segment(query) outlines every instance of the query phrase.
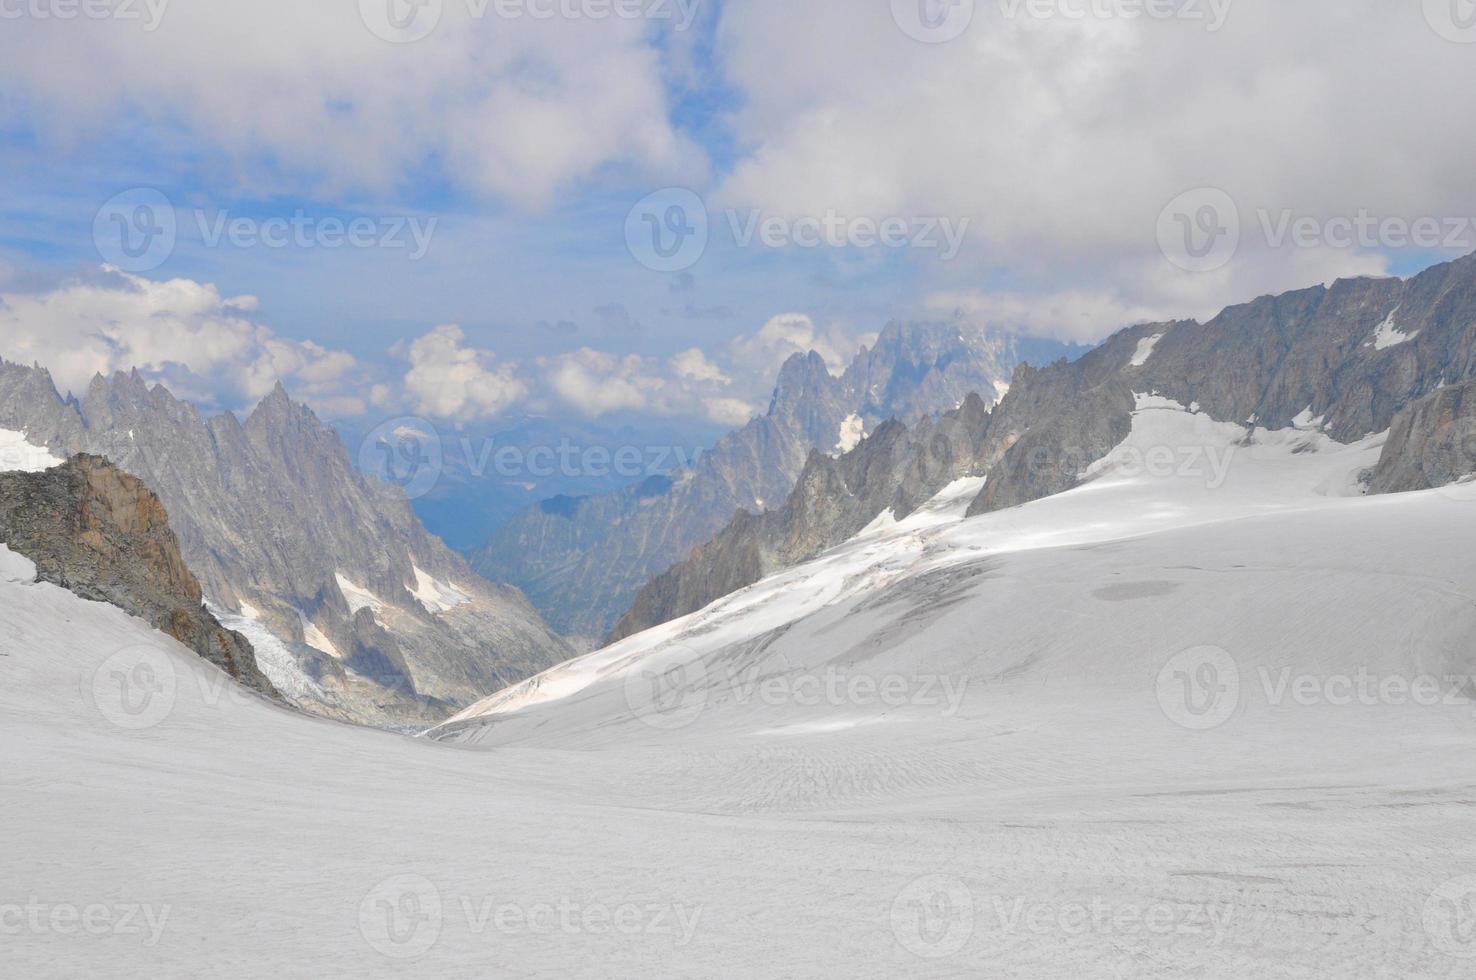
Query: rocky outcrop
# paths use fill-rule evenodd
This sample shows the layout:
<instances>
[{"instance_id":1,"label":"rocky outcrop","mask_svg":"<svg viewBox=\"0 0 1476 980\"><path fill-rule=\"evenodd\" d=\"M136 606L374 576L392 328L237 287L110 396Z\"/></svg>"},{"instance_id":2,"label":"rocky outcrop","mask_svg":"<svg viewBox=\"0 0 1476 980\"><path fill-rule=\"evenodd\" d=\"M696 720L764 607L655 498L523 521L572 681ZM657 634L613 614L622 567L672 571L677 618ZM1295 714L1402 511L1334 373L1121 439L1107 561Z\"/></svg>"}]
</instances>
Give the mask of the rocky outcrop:
<instances>
[{"instance_id":1,"label":"rocky outcrop","mask_svg":"<svg viewBox=\"0 0 1476 980\"><path fill-rule=\"evenodd\" d=\"M168 510L183 555L219 619L250 637L264 669L287 698L311 710L349 720L387 726L425 727L465 704L572 656L572 648L551 632L517 589L487 582L423 527L399 492L360 475L336 433L278 386L244 421L229 413L206 418L192 405L130 373L95 379L80 400L62 399L44 370L0 363L0 428L14 429L65 457L82 451L104 457L153 488Z\"/></svg>"},{"instance_id":2,"label":"rocky outcrop","mask_svg":"<svg viewBox=\"0 0 1476 980\"><path fill-rule=\"evenodd\" d=\"M247 687L271 698L281 696L260 670L250 644L239 634L227 629L204 607L201 586L186 564L162 503L143 483L96 456L80 455L45 472L0 472L0 542L35 563L38 578L91 600L112 604L141 619L185 645Z\"/></svg>"},{"instance_id":3,"label":"rocky outcrop","mask_svg":"<svg viewBox=\"0 0 1476 980\"><path fill-rule=\"evenodd\" d=\"M1369 480L1370 493L1391 493L1422 490L1449 485L1476 473L1476 380L1459 385L1443 388L1409 406L1396 417L1378 463Z\"/></svg>"},{"instance_id":4,"label":"rocky outcrop","mask_svg":"<svg viewBox=\"0 0 1476 980\"><path fill-rule=\"evenodd\" d=\"M687 557L694 546L711 538L741 510L752 516L783 504L816 451L827 454L848 451L862 432L873 432L893 417L909 424L958 407L970 392L992 405L1024 351L1017 339L950 323L892 324L886 327L873 348L863 348L841 376L832 376L818 354L795 355L782 368L768 412L721 440L692 467L615 493L579 499L562 498L525 510L499 530L472 558L474 567L488 577L519 586L559 631L596 639L604 635L652 577ZM1033 345L1031 354L1064 350L1058 345Z\"/></svg>"}]
</instances>

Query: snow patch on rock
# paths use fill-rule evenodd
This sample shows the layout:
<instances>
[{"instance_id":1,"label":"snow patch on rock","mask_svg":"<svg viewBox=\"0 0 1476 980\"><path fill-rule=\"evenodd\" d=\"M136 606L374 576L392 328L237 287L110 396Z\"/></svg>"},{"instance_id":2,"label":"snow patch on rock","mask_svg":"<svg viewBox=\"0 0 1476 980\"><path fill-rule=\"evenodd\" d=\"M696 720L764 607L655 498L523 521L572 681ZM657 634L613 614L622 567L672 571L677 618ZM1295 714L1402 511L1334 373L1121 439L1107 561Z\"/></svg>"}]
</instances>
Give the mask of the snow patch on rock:
<instances>
[{"instance_id":1,"label":"snow patch on rock","mask_svg":"<svg viewBox=\"0 0 1476 980\"><path fill-rule=\"evenodd\" d=\"M1378 352L1404 343L1416 338L1419 332L1411 333L1405 333L1399 330L1396 325L1396 317L1398 310L1396 307L1380 325L1377 329L1373 341L1364 346L1373 346Z\"/></svg>"},{"instance_id":2,"label":"snow patch on rock","mask_svg":"<svg viewBox=\"0 0 1476 980\"><path fill-rule=\"evenodd\" d=\"M1163 338L1164 334L1160 333L1140 340L1134 355L1130 363L1129 367L1144 367L1152 355L1159 341Z\"/></svg>"},{"instance_id":3,"label":"snow patch on rock","mask_svg":"<svg viewBox=\"0 0 1476 980\"><path fill-rule=\"evenodd\" d=\"M452 583L439 581L417 566L412 566L416 579L416 588L411 592L424 608L433 615L446 612L460 605L470 602L471 598Z\"/></svg>"},{"instance_id":4,"label":"snow patch on rock","mask_svg":"<svg viewBox=\"0 0 1476 980\"><path fill-rule=\"evenodd\" d=\"M835 455L842 455L849 452L857 446L864 437L864 422L859 415L853 413L842 422L839 431L839 438L835 448Z\"/></svg>"}]
</instances>

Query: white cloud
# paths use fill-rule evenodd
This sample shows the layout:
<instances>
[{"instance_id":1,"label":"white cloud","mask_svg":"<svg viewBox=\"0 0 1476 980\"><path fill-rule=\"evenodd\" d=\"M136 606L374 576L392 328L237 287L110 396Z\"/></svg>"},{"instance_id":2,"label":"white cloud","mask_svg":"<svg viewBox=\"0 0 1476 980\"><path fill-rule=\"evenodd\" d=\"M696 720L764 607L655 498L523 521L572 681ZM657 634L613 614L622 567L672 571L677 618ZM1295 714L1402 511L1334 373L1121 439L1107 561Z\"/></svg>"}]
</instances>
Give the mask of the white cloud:
<instances>
[{"instance_id":1,"label":"white cloud","mask_svg":"<svg viewBox=\"0 0 1476 980\"><path fill-rule=\"evenodd\" d=\"M673 356L669 362L673 371L680 377L696 381L708 381L723 384L729 384L731 380L720 368L709 360L701 349L695 347Z\"/></svg>"},{"instance_id":2,"label":"white cloud","mask_svg":"<svg viewBox=\"0 0 1476 980\"><path fill-rule=\"evenodd\" d=\"M736 427L741 426L760 413L754 405L739 399L718 397L704 400L703 405L704 415L714 423Z\"/></svg>"},{"instance_id":3,"label":"white cloud","mask_svg":"<svg viewBox=\"0 0 1476 980\"><path fill-rule=\"evenodd\" d=\"M60 389L80 395L94 375L138 368L148 379L165 383L175 395L210 406L249 407L281 380L315 406L340 415L364 411L364 402L352 393L359 365L351 355L313 343L286 339L250 319L258 305L254 296L223 297L216 286L187 279L156 281L107 268L99 281L71 283L46 292L4 295L0 300L0 356L24 363L36 362L49 369Z\"/></svg>"},{"instance_id":4,"label":"white cloud","mask_svg":"<svg viewBox=\"0 0 1476 980\"><path fill-rule=\"evenodd\" d=\"M456 184L524 206L542 206L564 186L610 163L646 172L700 179L706 168L702 155L669 121L657 32L664 24L624 19L500 18L493 3L478 20L465 2L426 5L441 11L439 25L428 37L401 45L377 37L364 22L390 8L383 2L304 3L299 0L196 0L168 4L153 31L140 22L95 23L36 18L9 20L0 36L0 78L11 108L46 135L65 143L107 130L123 118L137 118L158 135L192 143L191 151L219 154L245 186L268 191L392 190L418 180L427 158L437 158ZM160 4L150 0L135 5L140 12Z\"/></svg>"},{"instance_id":5,"label":"white cloud","mask_svg":"<svg viewBox=\"0 0 1476 980\"><path fill-rule=\"evenodd\" d=\"M851 362L861 345L875 339L873 334L855 338L838 326L818 327L809 316L798 313L786 313L772 317L755 334L736 338L730 345L728 353L735 365L746 373L763 379L762 384L771 384L783 362L796 353L804 354L814 351L820 354L833 374L840 372Z\"/></svg>"},{"instance_id":6,"label":"white cloud","mask_svg":"<svg viewBox=\"0 0 1476 980\"><path fill-rule=\"evenodd\" d=\"M438 418L465 421L495 417L527 394L527 385L517 377L515 364L499 363L492 352L465 346L465 333L457 325L441 325L413 341L406 351L411 366L404 378L405 391L416 412Z\"/></svg>"},{"instance_id":7,"label":"white cloud","mask_svg":"<svg viewBox=\"0 0 1476 980\"><path fill-rule=\"evenodd\" d=\"M1267 244L1257 215L1262 210L1317 216L1463 217L1476 214L1476 188L1467 177L1476 130L1448 123L1472 115L1476 69L1470 46L1451 43L1432 30L1418 5L1372 0L1235 0L1221 31L1207 31L1205 22L1027 16L1036 5L976 3L970 30L948 44L919 44L896 27L886 3L856 5L848 0L757 0L725 6L718 44L729 81L745 95L734 118L739 144L751 148L714 195L721 205L798 217L832 209L851 216L971 218L964 256L946 268L930 263L928 288L968 289L997 272L1013 293L1048 296L1068 285L1077 292L1050 301L1074 306L1084 295L1105 295L1104 314L1116 318L1145 309L1178 315L1199 314L1264 293L1305 285L1329 259ZM1183 191L1206 186L1225 189L1239 207L1243 236L1239 254L1222 272L1196 276L1171 267L1158 252L1156 229L1161 209ZM1369 262L1368 249L1343 251L1349 268ZM1103 336L1114 324L1104 321L1097 331L1071 328L1074 336Z\"/></svg>"},{"instance_id":8,"label":"white cloud","mask_svg":"<svg viewBox=\"0 0 1476 980\"><path fill-rule=\"evenodd\" d=\"M616 412L629 411L659 416L698 415L720 425L741 425L757 413L752 403L727 391L733 380L700 349L691 348L662 363L635 355L622 356L585 348L570 353L539 359L544 381L552 397L591 418Z\"/></svg>"},{"instance_id":9,"label":"white cloud","mask_svg":"<svg viewBox=\"0 0 1476 980\"><path fill-rule=\"evenodd\" d=\"M648 367L642 359L634 355L622 357L585 348L570 353L542 359L539 364L545 369L546 379L553 391L562 401L590 417L621 411L645 411L652 408L651 396L662 388L663 383L660 378L648 373Z\"/></svg>"},{"instance_id":10,"label":"white cloud","mask_svg":"<svg viewBox=\"0 0 1476 980\"><path fill-rule=\"evenodd\" d=\"M1030 295L973 290L937 292L925 298L924 305L942 315L959 315L984 327L1069 341L1095 341L1106 333L1136 323L1166 318L1164 310L1128 303L1113 292L1069 290L1047 295Z\"/></svg>"}]
</instances>

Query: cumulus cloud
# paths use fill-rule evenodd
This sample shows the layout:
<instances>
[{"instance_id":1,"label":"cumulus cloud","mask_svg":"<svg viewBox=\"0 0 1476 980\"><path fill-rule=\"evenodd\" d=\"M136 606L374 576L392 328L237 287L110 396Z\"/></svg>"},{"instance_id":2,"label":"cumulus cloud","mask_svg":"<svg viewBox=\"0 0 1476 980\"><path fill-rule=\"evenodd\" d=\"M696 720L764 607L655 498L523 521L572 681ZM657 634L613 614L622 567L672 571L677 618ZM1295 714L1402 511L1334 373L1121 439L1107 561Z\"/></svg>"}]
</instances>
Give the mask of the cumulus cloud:
<instances>
[{"instance_id":1,"label":"cumulus cloud","mask_svg":"<svg viewBox=\"0 0 1476 980\"><path fill-rule=\"evenodd\" d=\"M737 337L730 343L729 354L734 363L768 383L777 373L778 368L793 354L819 353L833 374L842 371L852 360L862 344L875 341L875 333L853 336L837 325L818 327L808 315L797 313L786 313L772 317L755 334Z\"/></svg>"},{"instance_id":2,"label":"cumulus cloud","mask_svg":"<svg viewBox=\"0 0 1476 980\"><path fill-rule=\"evenodd\" d=\"M94 375L136 368L152 380L163 382L177 395L210 406L247 407L268 393L280 379L317 407L336 414L356 414L366 407L352 383L361 368L351 355L310 342L285 339L252 319L259 302L252 296L224 297L214 285L181 278L159 282L106 267L96 282L73 282L48 291L0 296L0 356L23 363L36 362L49 369L61 390L80 395Z\"/></svg>"},{"instance_id":3,"label":"cumulus cloud","mask_svg":"<svg viewBox=\"0 0 1476 980\"><path fill-rule=\"evenodd\" d=\"M945 44L920 44L898 28L886 3L856 5L848 0L758 0L726 6L718 41L728 81L745 96L733 120L740 143L750 148L714 195L723 205L797 217L833 210L850 216L971 218L965 254L949 268L927 271L961 289L1003 269L1011 291L1049 296L1067 285L1081 291L1047 301L1073 308L1096 293L1105 318L1096 337L1138 310L1196 315L1261 293L1303 286L1330 260L1266 242L1260 212L1327 218L1369 212L1406 218L1476 215L1476 193L1465 164L1476 152L1476 130L1447 122L1468 115L1475 97L1470 46L1450 43L1426 19L1440 4L1393 4L1380 0L1299 3L1235 0L1218 31L1207 20L1033 15L1033 10L1092 10L1090 4L974 4L969 30ZM1216 274L1179 271L1158 254L1157 221L1165 206L1185 190L1223 188L1238 208L1243 240L1234 260ZM1331 265L1357 268L1370 250L1354 247ZM1167 5L1210 15L1215 4ZM1398 86L1377 66L1398 65Z\"/></svg>"},{"instance_id":4,"label":"cumulus cloud","mask_svg":"<svg viewBox=\"0 0 1476 980\"><path fill-rule=\"evenodd\" d=\"M385 190L409 185L432 157L459 186L522 206L540 207L569 183L612 163L650 174L700 176L705 170L703 154L670 123L659 36L670 23L624 19L500 17L497 4L435 3L412 8L416 16L440 15L429 34L410 43L391 43L385 2L304 3L299 0L200 0L166 5L150 0L133 5L141 19L104 24L54 18L9 19L0 35L0 81L7 94L6 106L48 136L65 142L113 128L122 117L144 120L157 132L181 130L201 153L218 155L243 182L280 192L286 182L306 191ZM75 71L78 64L111 81L100 88Z\"/></svg>"},{"instance_id":5,"label":"cumulus cloud","mask_svg":"<svg viewBox=\"0 0 1476 980\"><path fill-rule=\"evenodd\" d=\"M643 411L651 408L651 396L662 387L662 379L646 372L647 366L642 358L632 355L623 357L582 347L574 352L539 360L552 391L567 404L590 417L621 411Z\"/></svg>"},{"instance_id":6,"label":"cumulus cloud","mask_svg":"<svg viewBox=\"0 0 1476 980\"><path fill-rule=\"evenodd\" d=\"M405 391L417 413L450 420L465 421L495 417L527 394L527 385L516 375L516 365L498 362L493 352L466 346L464 331L457 325L441 325L413 341L405 351L411 365L404 378Z\"/></svg>"},{"instance_id":7,"label":"cumulus cloud","mask_svg":"<svg viewBox=\"0 0 1476 980\"><path fill-rule=\"evenodd\" d=\"M719 384L728 384L732 381L719 367L711 362L700 348L693 348L679 353L670 360L670 366L677 376L695 381L715 382Z\"/></svg>"}]
</instances>

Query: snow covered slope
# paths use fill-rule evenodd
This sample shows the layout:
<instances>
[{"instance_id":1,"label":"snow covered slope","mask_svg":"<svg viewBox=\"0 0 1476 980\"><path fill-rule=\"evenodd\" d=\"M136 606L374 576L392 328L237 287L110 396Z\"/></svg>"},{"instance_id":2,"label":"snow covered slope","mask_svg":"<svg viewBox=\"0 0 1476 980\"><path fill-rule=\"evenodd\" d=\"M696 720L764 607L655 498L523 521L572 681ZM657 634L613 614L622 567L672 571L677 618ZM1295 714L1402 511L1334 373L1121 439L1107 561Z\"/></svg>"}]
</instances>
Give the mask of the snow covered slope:
<instances>
[{"instance_id":1,"label":"snow covered slope","mask_svg":"<svg viewBox=\"0 0 1476 980\"><path fill-rule=\"evenodd\" d=\"M20 976L305 977L628 976L1143 978L1468 978L1476 961L1475 711L1468 697L1476 631L1476 493L1466 488L1373 498L1356 496L1356 474L1376 459L1378 439L1341 447L1315 431L1245 432L1144 398L1131 436L1081 489L1013 511L961 520L977 486L956 486L931 506L700 612L548 673L435 732L452 744L401 738L293 715L225 688L210 667L115 611L45 586L0 581L0 742L10 747L0 800L5 972Z\"/></svg>"}]
</instances>

